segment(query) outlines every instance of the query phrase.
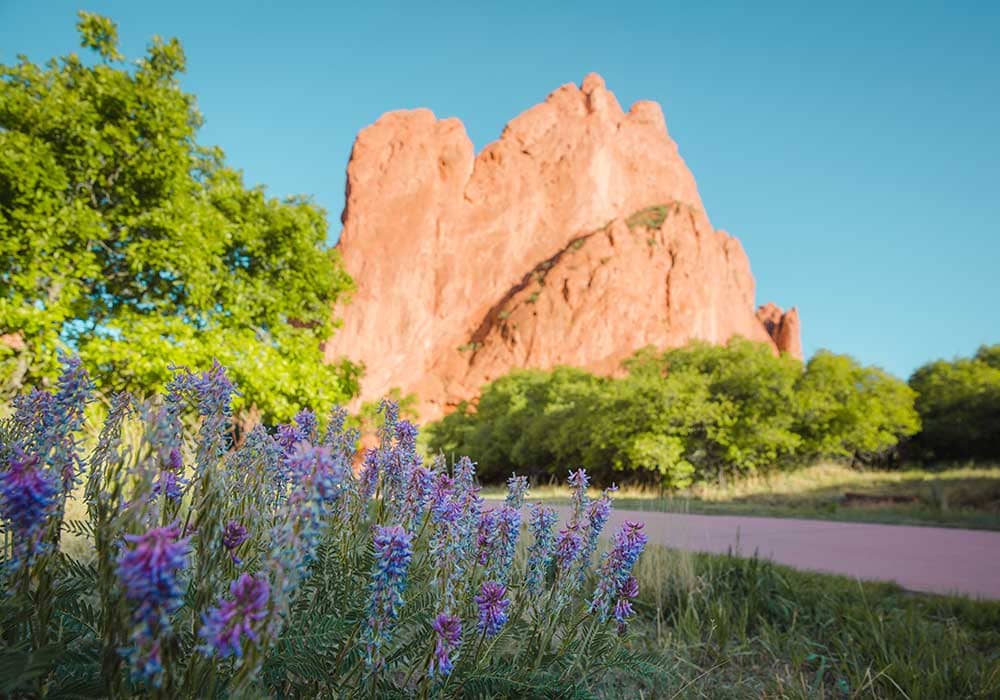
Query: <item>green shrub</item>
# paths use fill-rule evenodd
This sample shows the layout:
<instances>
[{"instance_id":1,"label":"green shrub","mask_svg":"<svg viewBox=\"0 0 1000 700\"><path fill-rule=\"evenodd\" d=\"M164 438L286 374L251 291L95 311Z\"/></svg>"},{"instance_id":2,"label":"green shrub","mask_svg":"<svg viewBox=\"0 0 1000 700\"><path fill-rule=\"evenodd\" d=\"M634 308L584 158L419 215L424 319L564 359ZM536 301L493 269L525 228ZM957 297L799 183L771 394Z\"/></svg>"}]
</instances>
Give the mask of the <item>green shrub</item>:
<instances>
[{"instance_id":1,"label":"green shrub","mask_svg":"<svg viewBox=\"0 0 1000 700\"><path fill-rule=\"evenodd\" d=\"M908 383L918 396L916 404L924 428L914 441L913 452L916 456L931 460L1000 460L1000 345L982 346L973 358L959 358L952 361L941 360L925 365L914 372Z\"/></svg>"}]
</instances>

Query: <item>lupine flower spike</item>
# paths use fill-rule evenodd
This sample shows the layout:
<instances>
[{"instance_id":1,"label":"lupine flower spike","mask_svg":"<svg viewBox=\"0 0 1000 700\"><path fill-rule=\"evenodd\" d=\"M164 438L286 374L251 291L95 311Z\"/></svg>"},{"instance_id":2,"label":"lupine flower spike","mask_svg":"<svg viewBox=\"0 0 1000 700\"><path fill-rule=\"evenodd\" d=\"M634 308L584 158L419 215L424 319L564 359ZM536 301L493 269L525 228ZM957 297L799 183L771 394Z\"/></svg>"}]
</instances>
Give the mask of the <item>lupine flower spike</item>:
<instances>
[{"instance_id":1,"label":"lupine flower spike","mask_svg":"<svg viewBox=\"0 0 1000 700\"><path fill-rule=\"evenodd\" d=\"M217 654L223 658L233 656L241 659L244 654L244 639L254 642L258 641L260 632L261 622L267 615L267 605L269 597L269 586L267 580L262 576L255 577L244 573L230 585L231 600L222 600L204 615L202 629L198 632L204 641L200 648L203 654L210 656Z\"/></svg>"},{"instance_id":2,"label":"lupine flower spike","mask_svg":"<svg viewBox=\"0 0 1000 700\"><path fill-rule=\"evenodd\" d=\"M457 616L441 612L435 619L433 626L436 641L434 655L428 672L431 677L450 675L454 667L454 663L457 659L457 652L461 639L461 619Z\"/></svg>"},{"instance_id":3,"label":"lupine flower spike","mask_svg":"<svg viewBox=\"0 0 1000 700\"><path fill-rule=\"evenodd\" d=\"M371 593L368 606L368 624L366 632L367 653L366 662L369 668L376 669L385 664L381 649L391 640L392 628L403 602L407 570L412 557L412 536L400 526L377 526L374 537L374 544L376 559L372 574Z\"/></svg>"},{"instance_id":4,"label":"lupine flower spike","mask_svg":"<svg viewBox=\"0 0 1000 700\"><path fill-rule=\"evenodd\" d=\"M480 593L476 595L475 600L479 610L479 620L477 628L488 638L495 637L506 623L508 618L507 610L512 602L506 598L506 587L498 582L487 581L482 584Z\"/></svg>"}]
</instances>

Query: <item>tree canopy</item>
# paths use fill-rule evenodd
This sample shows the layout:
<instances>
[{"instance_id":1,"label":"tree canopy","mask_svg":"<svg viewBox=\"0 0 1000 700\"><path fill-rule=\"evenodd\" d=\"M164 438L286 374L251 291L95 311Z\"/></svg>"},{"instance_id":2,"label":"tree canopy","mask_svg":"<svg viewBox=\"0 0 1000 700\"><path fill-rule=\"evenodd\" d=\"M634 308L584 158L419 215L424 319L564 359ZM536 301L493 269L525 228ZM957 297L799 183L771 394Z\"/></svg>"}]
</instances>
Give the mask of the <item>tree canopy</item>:
<instances>
[{"instance_id":1,"label":"tree canopy","mask_svg":"<svg viewBox=\"0 0 1000 700\"><path fill-rule=\"evenodd\" d=\"M933 460L975 459L986 460L1000 460L1000 344L980 347L975 357L940 360L927 364L916 370L909 380L910 387L918 393L916 405L923 423L923 430L915 441L914 450L918 456Z\"/></svg>"},{"instance_id":2,"label":"tree canopy","mask_svg":"<svg viewBox=\"0 0 1000 700\"><path fill-rule=\"evenodd\" d=\"M477 406L466 405L431 428L430 448L471 455L480 461L483 478L497 480L513 470L539 477L563 474L566 469L582 466L603 483L621 479L655 483L666 488L682 488L694 482L785 468L819 457L845 458L858 462L873 462L894 451L900 441L920 429L912 391L901 381L876 368L861 366L850 357L820 351L806 366L786 356L776 357L767 346L736 338L724 347L698 343L668 351L642 350L625 363L627 375L617 379L597 378L581 370L568 369L516 371L486 386Z\"/></svg>"},{"instance_id":3,"label":"tree canopy","mask_svg":"<svg viewBox=\"0 0 1000 700\"><path fill-rule=\"evenodd\" d=\"M240 173L227 165L221 149L199 145L196 139L202 119L193 96L180 89L179 77L185 70L185 56L178 40L154 38L145 55L129 65L119 51L116 24L105 18L81 12L78 27L82 45L93 53L84 60L74 53L39 66L22 56L16 65L0 65L0 312L0 390L9 395L23 385L42 384L56 375L56 348L78 353L103 390L154 391L169 379L168 364L205 367L218 357L243 390L242 407L256 405L268 419L287 420L297 405L338 402L356 392L360 369L347 362L323 365L321 343L332 331L331 304L352 287L335 251L328 247L325 211L305 197L271 198L262 187L246 187Z\"/></svg>"}]
</instances>

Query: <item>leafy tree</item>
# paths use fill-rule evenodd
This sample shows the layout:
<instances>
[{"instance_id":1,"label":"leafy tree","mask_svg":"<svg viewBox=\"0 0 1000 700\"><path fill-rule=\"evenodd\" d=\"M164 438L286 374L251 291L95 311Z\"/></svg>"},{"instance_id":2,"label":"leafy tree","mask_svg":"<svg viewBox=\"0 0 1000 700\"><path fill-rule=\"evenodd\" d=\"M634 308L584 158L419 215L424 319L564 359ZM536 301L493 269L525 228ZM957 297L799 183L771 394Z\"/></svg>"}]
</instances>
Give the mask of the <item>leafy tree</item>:
<instances>
[{"instance_id":1,"label":"leafy tree","mask_svg":"<svg viewBox=\"0 0 1000 700\"><path fill-rule=\"evenodd\" d=\"M150 391L163 387L170 363L201 368L217 356L245 392L238 407L257 406L266 419L287 420L296 405L338 402L356 392L360 369L347 362L323 365L321 342L332 332L331 303L352 286L335 252L326 246L327 226L324 212L306 198L269 199L261 187L246 188L239 173L226 165L221 150L200 146L195 139L202 120L193 96L180 90L178 77L185 69L185 56L178 41L155 38L142 58L129 65L118 50L116 25L106 18L81 12L78 26L82 45L97 54L88 62L72 54L39 67L22 56L18 65L0 65L0 310L0 388L8 395L21 385L47 383L56 373L54 348L77 351L102 389Z\"/></svg>"},{"instance_id":2,"label":"leafy tree","mask_svg":"<svg viewBox=\"0 0 1000 700\"><path fill-rule=\"evenodd\" d=\"M917 392L916 406L923 424L923 429L914 442L915 453L927 459L1000 459L1000 345L982 346L973 358L959 358L952 361L941 360L927 364L915 371L909 381L910 387Z\"/></svg>"},{"instance_id":3,"label":"leafy tree","mask_svg":"<svg viewBox=\"0 0 1000 700\"><path fill-rule=\"evenodd\" d=\"M535 370L515 371L487 385L475 407L465 402L454 412L429 428L431 449L449 455L470 453L479 462L481 479L500 480L516 470L528 476L564 473L569 466L580 466L580 448L588 439L590 408L596 401L606 381L578 369L558 368L550 372Z\"/></svg>"},{"instance_id":4,"label":"leafy tree","mask_svg":"<svg viewBox=\"0 0 1000 700\"><path fill-rule=\"evenodd\" d=\"M849 457L854 461L868 461L883 457L897 446L902 438L910 436L919 430L920 420L914 408L915 394L906 384L877 368L860 366L852 357L821 350L810 359L796 387L799 407L797 431L804 439L803 452L808 456Z\"/></svg>"},{"instance_id":5,"label":"leafy tree","mask_svg":"<svg viewBox=\"0 0 1000 700\"><path fill-rule=\"evenodd\" d=\"M657 356L644 353L626 364L632 373L660 372L663 376L665 392L684 382L702 383L703 387L695 410L688 409L685 431L686 459L695 465L701 478L713 476L721 480L729 473L747 474L773 467L795 453L801 439L793 430L794 383L801 370L799 362L787 357L775 357L767 346L735 337L725 347L696 342L683 348L669 350Z\"/></svg>"},{"instance_id":6,"label":"leafy tree","mask_svg":"<svg viewBox=\"0 0 1000 700\"><path fill-rule=\"evenodd\" d=\"M496 481L514 470L536 476L561 476L570 468L585 467L598 483L634 480L670 489L684 488L695 481L718 480L772 469L792 467L814 457L846 457L865 462L882 458L920 427L913 405L915 394L905 384L876 368L862 367L848 357L821 351L806 366L788 357L776 357L769 347L737 338L723 347L700 343L665 351L649 348L639 351L625 363L628 374L618 379L600 378L571 368L514 372L486 386L477 406L466 405L431 428L430 448L452 453L468 453L484 465L482 475Z\"/></svg>"}]
</instances>

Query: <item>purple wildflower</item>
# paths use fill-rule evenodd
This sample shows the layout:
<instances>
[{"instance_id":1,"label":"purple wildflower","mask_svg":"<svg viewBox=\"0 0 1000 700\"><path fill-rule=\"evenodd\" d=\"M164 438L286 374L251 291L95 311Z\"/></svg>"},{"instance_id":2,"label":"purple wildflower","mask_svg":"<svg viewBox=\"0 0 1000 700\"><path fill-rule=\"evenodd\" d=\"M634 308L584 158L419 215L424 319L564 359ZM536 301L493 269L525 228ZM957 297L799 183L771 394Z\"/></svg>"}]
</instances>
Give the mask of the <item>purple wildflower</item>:
<instances>
[{"instance_id":1,"label":"purple wildflower","mask_svg":"<svg viewBox=\"0 0 1000 700\"><path fill-rule=\"evenodd\" d=\"M37 456L26 454L16 445L9 460L9 468L0 474L0 505L4 519L10 522L15 544L15 565L28 563L33 555L39 552L46 521L54 506L58 490L56 477L51 472L40 470Z\"/></svg>"},{"instance_id":2,"label":"purple wildflower","mask_svg":"<svg viewBox=\"0 0 1000 700\"><path fill-rule=\"evenodd\" d=\"M643 524L627 520L615 536L613 546L605 555L600 571L597 587L590 605L591 612L598 612L602 622L607 620L622 597L632 598L627 594L633 590L632 571L649 538L642 532ZM637 595L637 581L633 587Z\"/></svg>"},{"instance_id":3,"label":"purple wildflower","mask_svg":"<svg viewBox=\"0 0 1000 700\"><path fill-rule=\"evenodd\" d=\"M615 604L613 616L618 624L618 632L623 635L627 628L628 620L634 613L631 603L639 594L639 588L637 579L630 575L625 581L619 593L619 597Z\"/></svg>"},{"instance_id":4,"label":"purple wildflower","mask_svg":"<svg viewBox=\"0 0 1000 700\"><path fill-rule=\"evenodd\" d=\"M304 433L296 426L289 424L282 424L277 427L276 441L281 447L283 451L286 455L291 455L296 445L306 439Z\"/></svg>"},{"instance_id":5,"label":"purple wildflower","mask_svg":"<svg viewBox=\"0 0 1000 700\"><path fill-rule=\"evenodd\" d=\"M505 502L507 506L516 509L521 508L523 504L525 495L529 488L527 477L514 474L507 480L508 490L508 494Z\"/></svg>"},{"instance_id":6,"label":"purple wildflower","mask_svg":"<svg viewBox=\"0 0 1000 700\"><path fill-rule=\"evenodd\" d=\"M379 668L385 663L380 649L391 640L392 624L398 616L403 601L402 594L405 588L407 570L412 558L412 537L402 526L376 526L374 537L375 560L370 587L371 595L368 605L368 626L366 630L367 663L370 668Z\"/></svg>"},{"instance_id":7,"label":"purple wildflower","mask_svg":"<svg viewBox=\"0 0 1000 700\"><path fill-rule=\"evenodd\" d=\"M316 437L317 420L314 413L306 408L297 413L294 419L298 429L299 433L303 436L302 439L315 443Z\"/></svg>"},{"instance_id":8,"label":"purple wildflower","mask_svg":"<svg viewBox=\"0 0 1000 700\"><path fill-rule=\"evenodd\" d=\"M484 566L488 564L493 554L493 550L497 540L499 515L496 510L491 508L481 513L479 520L476 541L476 545L477 559L479 564Z\"/></svg>"},{"instance_id":9,"label":"purple wildflower","mask_svg":"<svg viewBox=\"0 0 1000 700\"><path fill-rule=\"evenodd\" d=\"M427 674L432 677L439 675L447 677L452 672L457 655L457 650L460 644L462 628L461 619L457 616L442 612L436 618L433 624L433 628L436 636L435 651Z\"/></svg>"},{"instance_id":10,"label":"purple wildflower","mask_svg":"<svg viewBox=\"0 0 1000 700\"><path fill-rule=\"evenodd\" d=\"M577 525L571 524L564 529L560 530L556 545L556 560L558 565L561 570L565 571L569 569L575 561L582 547L583 542Z\"/></svg>"},{"instance_id":11,"label":"purple wildflower","mask_svg":"<svg viewBox=\"0 0 1000 700\"><path fill-rule=\"evenodd\" d=\"M158 607L168 612L172 612L180 607L181 597L180 585L177 579L178 572L185 566L188 552L188 538L179 539L179 528L175 525L151 529L142 535L125 535L125 541L135 544L133 548L122 553L118 562L118 575L128 600L139 604L140 609Z\"/></svg>"},{"instance_id":12,"label":"purple wildflower","mask_svg":"<svg viewBox=\"0 0 1000 700\"><path fill-rule=\"evenodd\" d=\"M424 466L418 464L410 472L406 493L403 504L403 512L406 522L412 522L422 518L431 499L434 486L434 474Z\"/></svg>"},{"instance_id":13,"label":"purple wildflower","mask_svg":"<svg viewBox=\"0 0 1000 700\"><path fill-rule=\"evenodd\" d=\"M203 625L199 633L205 643L199 648L207 657L216 654L223 658L231 656L242 658L244 653L242 643L244 637L254 642L258 640L261 622L266 616L270 590L267 580L263 575L255 577L245 573L230 584L231 600L222 600L202 616Z\"/></svg>"},{"instance_id":14,"label":"purple wildflower","mask_svg":"<svg viewBox=\"0 0 1000 700\"><path fill-rule=\"evenodd\" d=\"M236 521L229 521L226 526L223 533L223 546L229 552L233 562L237 565L241 565L241 561L236 555L236 550L241 545L249 538L249 534L245 526Z\"/></svg>"},{"instance_id":15,"label":"purple wildflower","mask_svg":"<svg viewBox=\"0 0 1000 700\"><path fill-rule=\"evenodd\" d=\"M170 470L164 470L159 473L157 480L153 483L151 492L152 496L157 497L163 494L168 499L174 501L179 501L183 496L183 489L186 484L186 480L175 472Z\"/></svg>"},{"instance_id":16,"label":"purple wildflower","mask_svg":"<svg viewBox=\"0 0 1000 700\"><path fill-rule=\"evenodd\" d=\"M496 524L494 541L495 545L493 554L487 572L487 576L502 583L506 582L516 551L517 542L520 532L521 518L520 511L516 508L509 506L503 506L496 515Z\"/></svg>"},{"instance_id":17,"label":"purple wildflower","mask_svg":"<svg viewBox=\"0 0 1000 700\"><path fill-rule=\"evenodd\" d=\"M168 458L168 467L174 471L180 471L183 467L183 460L180 452L178 448L175 447L170 450Z\"/></svg>"},{"instance_id":18,"label":"purple wildflower","mask_svg":"<svg viewBox=\"0 0 1000 700\"><path fill-rule=\"evenodd\" d=\"M554 509L535 504L531 507L529 525L535 541L528 549L528 557L526 586L529 592L534 595L540 594L542 585L553 557L553 546L554 538L552 530L557 520L557 515Z\"/></svg>"},{"instance_id":19,"label":"purple wildflower","mask_svg":"<svg viewBox=\"0 0 1000 700\"><path fill-rule=\"evenodd\" d=\"M448 515L454 502L450 499L453 493L454 483L451 477L443 473L438 473L435 478L430 497L430 505L434 521L437 522Z\"/></svg>"},{"instance_id":20,"label":"purple wildflower","mask_svg":"<svg viewBox=\"0 0 1000 700\"><path fill-rule=\"evenodd\" d=\"M453 500L447 499L435 509L436 528L430 546L430 551L435 563L434 576L435 587L441 589L441 598L445 610L451 610L456 603L455 594L456 583L462 580L465 562L463 533L461 519L463 514L459 503Z\"/></svg>"},{"instance_id":21,"label":"purple wildflower","mask_svg":"<svg viewBox=\"0 0 1000 700\"><path fill-rule=\"evenodd\" d=\"M298 442L292 453L286 460L288 471L298 483L312 487L324 501L329 502L336 500L343 490L343 484L348 472L341 459L334 456L328 447L315 447L306 442Z\"/></svg>"},{"instance_id":22,"label":"purple wildflower","mask_svg":"<svg viewBox=\"0 0 1000 700\"><path fill-rule=\"evenodd\" d=\"M83 427L85 410L93 389L93 385L79 358L60 355L62 371L57 381L55 394L33 389L27 396L18 396L13 403L15 411L13 419L23 432L23 439L19 445L26 453L37 456L39 463L47 465L46 471L61 479L58 487L64 493L68 492L77 482L77 467L81 465L76 438L77 432ZM62 499L56 499L54 508L62 509Z\"/></svg>"},{"instance_id":23,"label":"purple wildflower","mask_svg":"<svg viewBox=\"0 0 1000 700\"><path fill-rule=\"evenodd\" d=\"M170 615L180 607L182 594L177 575L186 563L188 551L188 538L179 539L179 529L174 525L152 529L143 535L126 535L124 539L135 546L119 555L117 574L127 600L134 605L132 616L133 624L129 639L130 646L122 650L131 665L133 679L148 681L158 688L162 681L161 641L171 630Z\"/></svg>"},{"instance_id":24,"label":"purple wildflower","mask_svg":"<svg viewBox=\"0 0 1000 700\"><path fill-rule=\"evenodd\" d=\"M581 586L591 562L592 557L598 546L598 539L610 516L612 508L611 495L618 488L614 486L605 490L600 498L589 503L586 508L587 519L586 532L583 549L578 562L576 585Z\"/></svg>"},{"instance_id":25,"label":"purple wildflower","mask_svg":"<svg viewBox=\"0 0 1000 700\"><path fill-rule=\"evenodd\" d=\"M361 489L361 495L364 500L367 501L374 497L377 489L379 473L379 465L378 454L376 450L370 448L365 450L363 460L363 465L360 477Z\"/></svg>"},{"instance_id":26,"label":"purple wildflower","mask_svg":"<svg viewBox=\"0 0 1000 700\"><path fill-rule=\"evenodd\" d=\"M506 597L506 587L500 583L486 580L482 585L480 593L475 596L475 601L479 609L479 620L477 628L489 638L496 636L507 621L508 617L507 610L511 603Z\"/></svg>"}]
</instances>

